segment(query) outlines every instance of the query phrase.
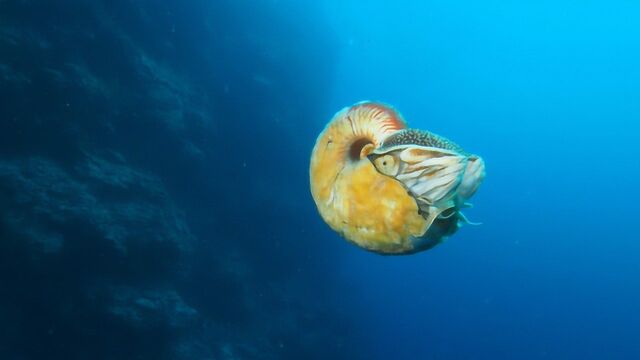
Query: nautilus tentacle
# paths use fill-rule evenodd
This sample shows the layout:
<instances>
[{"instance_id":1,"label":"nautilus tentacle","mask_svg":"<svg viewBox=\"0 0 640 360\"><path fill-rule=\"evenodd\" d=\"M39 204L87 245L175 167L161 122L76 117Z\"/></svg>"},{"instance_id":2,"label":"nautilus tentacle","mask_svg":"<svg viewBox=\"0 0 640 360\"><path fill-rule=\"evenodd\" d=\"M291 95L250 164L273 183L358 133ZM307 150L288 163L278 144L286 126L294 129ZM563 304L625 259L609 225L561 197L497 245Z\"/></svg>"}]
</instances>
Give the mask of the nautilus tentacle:
<instances>
[{"instance_id":1,"label":"nautilus tentacle","mask_svg":"<svg viewBox=\"0 0 640 360\"><path fill-rule=\"evenodd\" d=\"M399 113L387 105L369 102L362 102L337 113L318 138L312 153L310 171L311 192L321 216L330 227L355 244L369 250L386 254L407 254L431 248L456 231L460 223L467 219L459 211L477 189L484 175L484 164L479 157L465 153L459 146L446 139L430 133L406 128L406 124Z\"/></svg>"},{"instance_id":2,"label":"nautilus tentacle","mask_svg":"<svg viewBox=\"0 0 640 360\"><path fill-rule=\"evenodd\" d=\"M479 222L473 222L469 220L468 219L464 214L462 211L457 212L459 213L460 219L463 223L475 226L483 225Z\"/></svg>"}]
</instances>

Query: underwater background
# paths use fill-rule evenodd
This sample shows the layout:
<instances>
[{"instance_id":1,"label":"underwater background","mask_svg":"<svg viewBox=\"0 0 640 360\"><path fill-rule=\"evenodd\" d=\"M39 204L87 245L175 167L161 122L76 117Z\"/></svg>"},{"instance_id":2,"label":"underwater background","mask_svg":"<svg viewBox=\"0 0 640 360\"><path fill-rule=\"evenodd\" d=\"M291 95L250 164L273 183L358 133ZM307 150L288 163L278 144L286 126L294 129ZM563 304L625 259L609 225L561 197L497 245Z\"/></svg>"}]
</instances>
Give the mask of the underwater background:
<instances>
[{"instance_id":1,"label":"underwater background","mask_svg":"<svg viewBox=\"0 0 640 360\"><path fill-rule=\"evenodd\" d=\"M0 0L0 359L640 359L640 238L637 232L640 165L640 3L635 1L441 1L149 0ZM465 226L445 243L431 250L411 256L379 256L345 242L320 219L309 191L308 160L317 136L335 112L360 100L386 101L401 111L411 126L445 135L486 160L487 177L465 215L482 226Z\"/></svg>"}]
</instances>

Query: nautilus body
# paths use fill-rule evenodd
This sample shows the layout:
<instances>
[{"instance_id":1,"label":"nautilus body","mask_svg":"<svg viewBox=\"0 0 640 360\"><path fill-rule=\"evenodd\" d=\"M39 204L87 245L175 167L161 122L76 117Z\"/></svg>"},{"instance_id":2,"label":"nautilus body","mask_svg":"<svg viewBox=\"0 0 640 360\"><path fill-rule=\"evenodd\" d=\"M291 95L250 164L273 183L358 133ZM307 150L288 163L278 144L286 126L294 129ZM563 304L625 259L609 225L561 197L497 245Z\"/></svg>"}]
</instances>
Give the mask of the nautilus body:
<instances>
[{"instance_id":1,"label":"nautilus body","mask_svg":"<svg viewBox=\"0 0 640 360\"><path fill-rule=\"evenodd\" d=\"M318 137L311 156L310 173L311 193L321 216L330 227L349 241L365 249L384 254L408 254L432 248L457 231L461 224L468 222L461 210L470 205L466 202L476 191L484 177L484 162L479 156L467 153L459 146L444 138L425 131L409 129L400 114L388 105L371 102L361 102L338 112Z\"/></svg>"}]
</instances>

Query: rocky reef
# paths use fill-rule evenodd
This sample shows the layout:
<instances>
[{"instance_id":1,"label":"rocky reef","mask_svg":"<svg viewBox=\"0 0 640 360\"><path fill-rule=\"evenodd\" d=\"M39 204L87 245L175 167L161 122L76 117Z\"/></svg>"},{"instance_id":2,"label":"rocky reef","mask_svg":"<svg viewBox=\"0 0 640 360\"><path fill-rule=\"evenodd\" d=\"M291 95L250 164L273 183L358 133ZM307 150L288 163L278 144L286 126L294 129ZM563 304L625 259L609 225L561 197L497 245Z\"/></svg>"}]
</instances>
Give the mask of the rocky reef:
<instances>
[{"instance_id":1,"label":"rocky reef","mask_svg":"<svg viewBox=\"0 0 640 360\"><path fill-rule=\"evenodd\" d=\"M348 325L330 304L332 300L324 290L331 285L331 276L315 253L322 251L313 224L306 224L306 218L316 218L311 205L300 203L307 195L306 161L314 133L306 129L328 89L333 60L332 36L322 30L322 23L311 7L276 1L161 1L20 0L0 2L0 283L0 351L5 359L225 359L328 358L348 354L341 344L349 334ZM290 21L293 12L302 20Z\"/></svg>"}]
</instances>

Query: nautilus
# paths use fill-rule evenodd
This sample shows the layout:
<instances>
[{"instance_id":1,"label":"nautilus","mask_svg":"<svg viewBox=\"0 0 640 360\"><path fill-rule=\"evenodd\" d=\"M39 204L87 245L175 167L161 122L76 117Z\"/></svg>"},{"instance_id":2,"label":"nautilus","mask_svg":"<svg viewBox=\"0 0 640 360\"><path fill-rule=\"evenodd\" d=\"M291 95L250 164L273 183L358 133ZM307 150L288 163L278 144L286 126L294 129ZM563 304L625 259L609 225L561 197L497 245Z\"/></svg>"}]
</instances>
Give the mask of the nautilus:
<instances>
[{"instance_id":1,"label":"nautilus","mask_svg":"<svg viewBox=\"0 0 640 360\"><path fill-rule=\"evenodd\" d=\"M481 157L467 152L460 146L445 138L427 131L410 129L398 111L386 104L373 102L360 102L338 112L319 135L312 151L310 163L310 183L311 193L322 219L335 231L347 240L366 250L383 254L410 254L429 249L439 244L452 235L465 223L469 223L462 210L471 205L467 202L474 194L485 177L485 165Z\"/></svg>"}]
</instances>

